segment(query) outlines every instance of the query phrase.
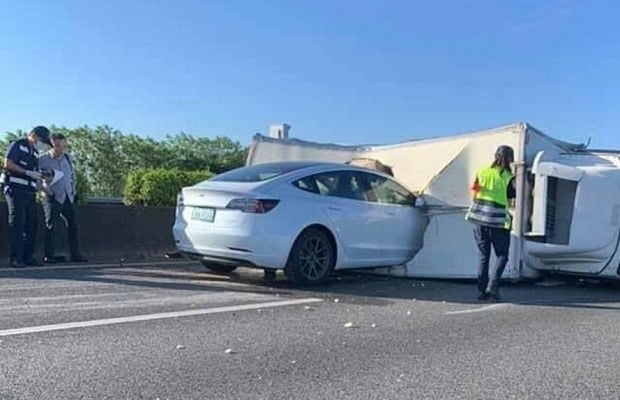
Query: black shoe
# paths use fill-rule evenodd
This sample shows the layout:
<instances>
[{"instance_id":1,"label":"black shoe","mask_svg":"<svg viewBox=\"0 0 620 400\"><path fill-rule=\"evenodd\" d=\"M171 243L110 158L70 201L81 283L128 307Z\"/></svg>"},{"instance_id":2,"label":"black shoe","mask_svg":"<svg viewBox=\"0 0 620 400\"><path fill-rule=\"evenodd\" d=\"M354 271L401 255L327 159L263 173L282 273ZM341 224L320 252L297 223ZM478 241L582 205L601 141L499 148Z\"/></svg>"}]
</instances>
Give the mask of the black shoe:
<instances>
[{"instance_id":1,"label":"black shoe","mask_svg":"<svg viewBox=\"0 0 620 400\"><path fill-rule=\"evenodd\" d=\"M66 261L66 258L63 256L46 256L45 258L44 256L43 262L46 264L51 264L62 263Z\"/></svg>"},{"instance_id":2,"label":"black shoe","mask_svg":"<svg viewBox=\"0 0 620 400\"><path fill-rule=\"evenodd\" d=\"M71 257L71 262L80 263L84 263L88 262L88 259L85 257L80 255L78 256Z\"/></svg>"},{"instance_id":3,"label":"black shoe","mask_svg":"<svg viewBox=\"0 0 620 400\"><path fill-rule=\"evenodd\" d=\"M28 266L43 266L43 263L37 259L35 258L31 258L27 260L26 260L25 264Z\"/></svg>"},{"instance_id":4,"label":"black shoe","mask_svg":"<svg viewBox=\"0 0 620 400\"><path fill-rule=\"evenodd\" d=\"M11 269L12 268L25 268L26 266L27 265L18 260L12 260L9 265Z\"/></svg>"},{"instance_id":5,"label":"black shoe","mask_svg":"<svg viewBox=\"0 0 620 400\"><path fill-rule=\"evenodd\" d=\"M489 296L487 293L482 292L477 296L477 300L481 301L485 301L488 300Z\"/></svg>"},{"instance_id":6,"label":"black shoe","mask_svg":"<svg viewBox=\"0 0 620 400\"><path fill-rule=\"evenodd\" d=\"M501 301L501 298L498 291L496 290L488 290L486 294L493 300L496 301Z\"/></svg>"},{"instance_id":7,"label":"black shoe","mask_svg":"<svg viewBox=\"0 0 620 400\"><path fill-rule=\"evenodd\" d=\"M272 284L276 282L276 271L274 270L266 270L268 269L264 270L264 282L267 284Z\"/></svg>"}]
</instances>

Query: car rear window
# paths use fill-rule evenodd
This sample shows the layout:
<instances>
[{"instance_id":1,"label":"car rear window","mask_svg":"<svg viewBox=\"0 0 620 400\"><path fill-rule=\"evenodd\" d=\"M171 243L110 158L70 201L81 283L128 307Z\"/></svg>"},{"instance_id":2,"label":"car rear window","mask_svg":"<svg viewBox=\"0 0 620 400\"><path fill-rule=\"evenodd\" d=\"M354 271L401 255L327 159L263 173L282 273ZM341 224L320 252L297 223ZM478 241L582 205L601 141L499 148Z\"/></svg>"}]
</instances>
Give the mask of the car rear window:
<instances>
[{"instance_id":1,"label":"car rear window","mask_svg":"<svg viewBox=\"0 0 620 400\"><path fill-rule=\"evenodd\" d=\"M211 179L211 181L234 182L259 182L269 180L284 174L308 167L314 165L307 163L299 163L276 163L260 164L236 169L219 175Z\"/></svg>"}]
</instances>

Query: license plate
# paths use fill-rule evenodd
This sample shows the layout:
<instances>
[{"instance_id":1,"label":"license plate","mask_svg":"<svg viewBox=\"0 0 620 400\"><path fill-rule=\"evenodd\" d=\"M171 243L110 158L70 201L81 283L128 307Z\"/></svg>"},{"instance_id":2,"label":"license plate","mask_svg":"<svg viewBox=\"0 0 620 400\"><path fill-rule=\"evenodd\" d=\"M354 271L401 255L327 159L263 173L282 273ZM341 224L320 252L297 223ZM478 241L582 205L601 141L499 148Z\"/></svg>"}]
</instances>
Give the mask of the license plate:
<instances>
[{"instance_id":1,"label":"license plate","mask_svg":"<svg viewBox=\"0 0 620 400\"><path fill-rule=\"evenodd\" d=\"M212 222L214 221L215 213L215 209L211 208L193 208L192 211L191 218L195 220L198 220L206 222Z\"/></svg>"}]
</instances>

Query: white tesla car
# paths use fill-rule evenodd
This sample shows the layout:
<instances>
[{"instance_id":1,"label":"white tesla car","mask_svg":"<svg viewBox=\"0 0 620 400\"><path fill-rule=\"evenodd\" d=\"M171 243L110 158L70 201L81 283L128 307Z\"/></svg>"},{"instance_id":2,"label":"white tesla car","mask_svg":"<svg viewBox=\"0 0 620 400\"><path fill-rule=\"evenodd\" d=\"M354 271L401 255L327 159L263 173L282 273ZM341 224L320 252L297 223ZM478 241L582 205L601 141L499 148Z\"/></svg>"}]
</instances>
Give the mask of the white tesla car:
<instances>
[{"instance_id":1,"label":"white tesla car","mask_svg":"<svg viewBox=\"0 0 620 400\"><path fill-rule=\"evenodd\" d=\"M222 174L191 187L184 188L179 196L173 233L177 249L191 258L201 260L206 267L219 272L230 272L238 266L248 266L269 269L283 269L288 278L296 284L307 284L321 281L335 269L378 267L400 265L412 259L422 245L422 240L428 221L416 204L416 196L388 176L376 171L347 165L316 162L278 162L244 167Z\"/></svg>"}]
</instances>

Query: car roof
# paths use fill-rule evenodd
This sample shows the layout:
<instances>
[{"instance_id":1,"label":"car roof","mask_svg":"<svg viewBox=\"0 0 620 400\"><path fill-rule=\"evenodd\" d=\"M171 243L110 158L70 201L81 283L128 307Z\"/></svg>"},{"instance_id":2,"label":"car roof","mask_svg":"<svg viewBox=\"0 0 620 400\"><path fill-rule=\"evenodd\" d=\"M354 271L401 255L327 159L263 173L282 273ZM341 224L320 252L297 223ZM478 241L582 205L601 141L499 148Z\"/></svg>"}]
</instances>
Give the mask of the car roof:
<instances>
[{"instance_id":1,"label":"car roof","mask_svg":"<svg viewBox=\"0 0 620 400\"><path fill-rule=\"evenodd\" d=\"M284 161L280 162L261 163L263 165L280 165L292 170L280 176L284 177L301 173L305 173L323 170L341 169L346 170L352 170L364 172L369 172L389 178L393 180L393 177L378 170L342 163L318 161Z\"/></svg>"}]
</instances>

